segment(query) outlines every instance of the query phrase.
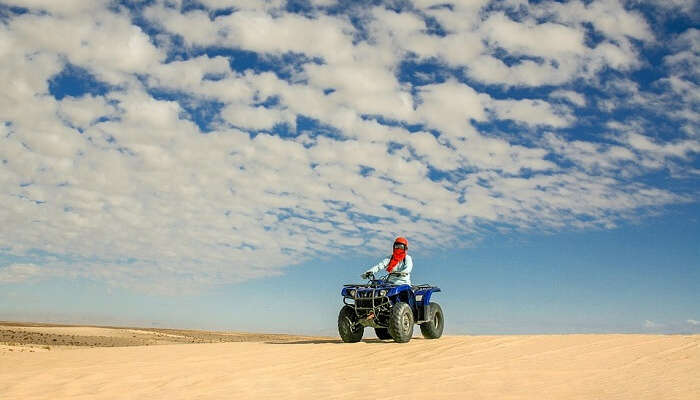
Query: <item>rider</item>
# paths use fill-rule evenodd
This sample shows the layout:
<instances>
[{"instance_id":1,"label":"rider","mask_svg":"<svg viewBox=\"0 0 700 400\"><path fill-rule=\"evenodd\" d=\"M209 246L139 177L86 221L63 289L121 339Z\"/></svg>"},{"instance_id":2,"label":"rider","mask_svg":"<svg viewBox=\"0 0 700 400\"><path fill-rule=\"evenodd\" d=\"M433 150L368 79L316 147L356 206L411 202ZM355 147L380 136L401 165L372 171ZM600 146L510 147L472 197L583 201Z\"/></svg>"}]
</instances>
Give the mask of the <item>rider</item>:
<instances>
[{"instance_id":1,"label":"rider","mask_svg":"<svg viewBox=\"0 0 700 400\"><path fill-rule=\"evenodd\" d=\"M395 239L393 246L393 252L392 256L384 259L361 275L362 279L367 279L372 274L374 274L381 270L386 268L386 271L393 274L389 276L388 283L393 284L411 284L410 279L410 273L413 267L413 262L411 256L406 253L408 246L407 240L403 237L399 237Z\"/></svg>"}]
</instances>

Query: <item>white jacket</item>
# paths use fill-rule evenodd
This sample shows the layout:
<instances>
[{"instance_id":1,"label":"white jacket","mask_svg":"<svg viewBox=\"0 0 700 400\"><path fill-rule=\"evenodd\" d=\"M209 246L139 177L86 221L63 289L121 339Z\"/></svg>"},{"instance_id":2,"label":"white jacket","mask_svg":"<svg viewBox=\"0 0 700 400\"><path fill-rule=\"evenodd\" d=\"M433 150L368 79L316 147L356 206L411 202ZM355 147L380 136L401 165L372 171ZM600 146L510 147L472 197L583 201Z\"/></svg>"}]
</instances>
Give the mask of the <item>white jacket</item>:
<instances>
[{"instance_id":1,"label":"white jacket","mask_svg":"<svg viewBox=\"0 0 700 400\"><path fill-rule=\"evenodd\" d=\"M405 258L401 262L396 265L392 271L392 273L402 273L402 276L393 275L388 278L388 283L397 285L402 284L406 284L411 285L410 276L413 267L413 263L411 255L406 254ZM381 270L386 269L390 261L391 257L384 259L380 262L366 271L375 274Z\"/></svg>"}]
</instances>

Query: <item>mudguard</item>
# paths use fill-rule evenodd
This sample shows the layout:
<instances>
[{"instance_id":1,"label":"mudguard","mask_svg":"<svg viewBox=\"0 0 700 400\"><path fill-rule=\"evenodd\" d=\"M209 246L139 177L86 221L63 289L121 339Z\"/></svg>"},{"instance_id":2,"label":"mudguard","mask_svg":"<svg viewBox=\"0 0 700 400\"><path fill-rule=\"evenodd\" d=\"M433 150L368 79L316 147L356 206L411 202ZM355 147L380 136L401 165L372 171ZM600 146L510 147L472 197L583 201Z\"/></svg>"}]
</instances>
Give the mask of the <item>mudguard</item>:
<instances>
[{"instance_id":1,"label":"mudguard","mask_svg":"<svg viewBox=\"0 0 700 400\"><path fill-rule=\"evenodd\" d=\"M431 287L429 288L423 288L413 291L416 297L416 301L422 305L426 305L430 304L430 300L433 293L442 291L437 287Z\"/></svg>"}]
</instances>

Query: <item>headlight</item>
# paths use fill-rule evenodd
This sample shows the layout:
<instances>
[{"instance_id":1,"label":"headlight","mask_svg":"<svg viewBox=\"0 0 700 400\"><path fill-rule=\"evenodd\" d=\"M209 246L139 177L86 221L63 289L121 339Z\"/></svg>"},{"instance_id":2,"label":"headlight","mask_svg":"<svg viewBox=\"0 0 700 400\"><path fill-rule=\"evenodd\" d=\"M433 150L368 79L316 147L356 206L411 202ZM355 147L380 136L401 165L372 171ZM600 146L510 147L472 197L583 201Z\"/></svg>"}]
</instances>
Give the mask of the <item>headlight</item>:
<instances>
[{"instance_id":1,"label":"headlight","mask_svg":"<svg viewBox=\"0 0 700 400\"><path fill-rule=\"evenodd\" d=\"M387 290L381 290L377 293L379 293L379 296L385 296L387 292Z\"/></svg>"},{"instance_id":2,"label":"headlight","mask_svg":"<svg viewBox=\"0 0 700 400\"><path fill-rule=\"evenodd\" d=\"M351 297L354 297L356 292L354 289L352 289L348 291L348 295Z\"/></svg>"}]
</instances>

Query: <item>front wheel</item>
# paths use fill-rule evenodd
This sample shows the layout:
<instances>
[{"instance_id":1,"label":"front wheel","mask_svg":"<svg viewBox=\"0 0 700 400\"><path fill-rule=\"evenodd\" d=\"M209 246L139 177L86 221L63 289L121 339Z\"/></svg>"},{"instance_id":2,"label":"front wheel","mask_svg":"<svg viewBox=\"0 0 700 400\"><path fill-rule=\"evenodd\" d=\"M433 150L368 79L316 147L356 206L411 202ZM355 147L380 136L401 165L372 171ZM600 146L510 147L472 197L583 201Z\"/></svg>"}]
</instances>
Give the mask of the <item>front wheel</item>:
<instances>
[{"instance_id":1,"label":"front wheel","mask_svg":"<svg viewBox=\"0 0 700 400\"><path fill-rule=\"evenodd\" d=\"M414 321L412 309L407 303L401 302L397 302L392 308L389 319L388 330L395 342L402 343L409 342L412 336Z\"/></svg>"},{"instance_id":2,"label":"front wheel","mask_svg":"<svg viewBox=\"0 0 700 400\"><path fill-rule=\"evenodd\" d=\"M428 306L427 318L427 322L420 324L421 334L427 339L436 339L441 337L443 332L444 324L444 315L440 305L437 303L430 303Z\"/></svg>"},{"instance_id":3,"label":"front wheel","mask_svg":"<svg viewBox=\"0 0 700 400\"><path fill-rule=\"evenodd\" d=\"M350 343L358 342L363 338L364 327L359 324L355 324L357 321L357 316L353 307L346 305L340 310L338 318L338 328L339 334L343 342Z\"/></svg>"}]
</instances>

